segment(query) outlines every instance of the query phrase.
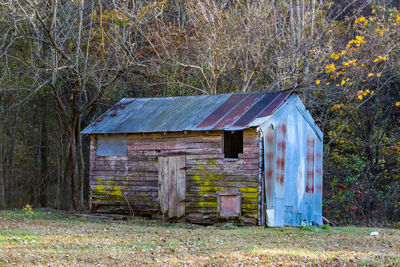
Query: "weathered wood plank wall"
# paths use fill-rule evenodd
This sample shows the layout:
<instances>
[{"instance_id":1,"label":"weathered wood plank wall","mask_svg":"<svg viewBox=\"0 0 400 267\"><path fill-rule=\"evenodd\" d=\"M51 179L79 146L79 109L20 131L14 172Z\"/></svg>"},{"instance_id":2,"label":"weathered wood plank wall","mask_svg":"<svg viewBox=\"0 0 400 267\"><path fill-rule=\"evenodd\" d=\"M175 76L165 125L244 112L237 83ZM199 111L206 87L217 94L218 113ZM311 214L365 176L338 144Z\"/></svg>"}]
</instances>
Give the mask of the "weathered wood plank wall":
<instances>
[{"instance_id":1,"label":"weathered wood plank wall","mask_svg":"<svg viewBox=\"0 0 400 267\"><path fill-rule=\"evenodd\" d=\"M186 155L186 211L187 219L194 222L211 223L217 220L217 192L222 189L239 188L242 193L242 220L248 223L256 223L258 208L257 200L258 194L258 133L253 129L246 129L243 134L243 152L237 161L224 161L223 146L223 131L208 132L168 133L131 134L126 136L127 140L127 157L104 157L96 156L96 140L92 135L91 142L90 183L91 193L90 202L96 212L126 212L128 207L128 201L136 214L159 214L160 208L158 197L158 157L172 155Z\"/></svg>"}]
</instances>

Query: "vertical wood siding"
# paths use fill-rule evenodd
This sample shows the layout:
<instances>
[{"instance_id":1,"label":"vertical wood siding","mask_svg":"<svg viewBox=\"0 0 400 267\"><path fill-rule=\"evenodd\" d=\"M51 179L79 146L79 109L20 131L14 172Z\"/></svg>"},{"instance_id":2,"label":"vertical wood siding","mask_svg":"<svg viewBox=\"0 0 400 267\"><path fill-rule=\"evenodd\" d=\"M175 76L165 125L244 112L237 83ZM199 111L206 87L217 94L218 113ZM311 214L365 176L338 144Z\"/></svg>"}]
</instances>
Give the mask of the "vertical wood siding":
<instances>
[{"instance_id":1,"label":"vertical wood siding","mask_svg":"<svg viewBox=\"0 0 400 267\"><path fill-rule=\"evenodd\" d=\"M258 133L253 129L248 129L243 131L243 153L239 154L239 159L235 161L225 161L223 151L223 131L178 133L155 133L126 135L127 141L127 157L115 156L96 156L96 139L92 137L91 142L90 183L91 194L90 201L93 211L104 212L128 212L128 202L136 214L160 214L160 206L158 198L158 156L186 155L186 217L189 221L205 223L211 223L217 220L217 192L223 189L230 189L239 188L242 194L242 215L241 220L247 223L256 223L258 208L257 200L258 196Z\"/></svg>"}]
</instances>

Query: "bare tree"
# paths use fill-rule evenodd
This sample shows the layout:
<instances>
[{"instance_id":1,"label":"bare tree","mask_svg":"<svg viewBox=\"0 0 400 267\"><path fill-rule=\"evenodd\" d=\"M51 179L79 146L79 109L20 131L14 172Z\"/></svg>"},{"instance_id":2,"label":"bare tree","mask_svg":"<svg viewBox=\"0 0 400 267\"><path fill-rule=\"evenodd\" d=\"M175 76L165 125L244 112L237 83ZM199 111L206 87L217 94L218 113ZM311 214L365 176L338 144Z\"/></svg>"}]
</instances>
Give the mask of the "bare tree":
<instances>
[{"instance_id":1,"label":"bare tree","mask_svg":"<svg viewBox=\"0 0 400 267\"><path fill-rule=\"evenodd\" d=\"M116 3L92 0L66 1L55 0L49 1L42 1L38 0L28 1L7 1L2 3L2 8L7 10L6 20L9 26L8 31L11 35L6 40L16 40L22 38L27 44L28 51L21 56L20 61L28 67L32 80L33 94L39 90L45 89L50 90L63 122L63 126L68 135L68 144L62 180L61 209L68 210L75 208L84 208L84 195L83 174L84 164L81 135L82 116L107 92L111 91L115 86L115 81L124 73L136 66L141 66L134 54L140 45L130 42L129 48L124 44L132 38L136 38L140 29L139 21L144 22L145 18L138 16L128 22L125 15L117 10L126 8ZM5 50L3 57L16 56L8 54ZM12 41L8 41L8 45L12 47Z\"/></svg>"},{"instance_id":2,"label":"bare tree","mask_svg":"<svg viewBox=\"0 0 400 267\"><path fill-rule=\"evenodd\" d=\"M165 68L153 68L160 71L160 76L166 76L169 83L193 89L203 93L216 93L236 91L246 92L261 88L268 90L281 90L305 87L322 69L322 62L330 56L331 48L320 44L328 44L335 39L335 34L329 23L323 10L324 6L313 1L298 1L294 4L290 1L223 1L207 0L185 2L182 8L182 18L178 24L175 18L171 18L170 11L160 7L157 23L148 25L146 35L154 44L150 49L160 56L160 61L155 63L159 66L164 63Z\"/></svg>"}]
</instances>

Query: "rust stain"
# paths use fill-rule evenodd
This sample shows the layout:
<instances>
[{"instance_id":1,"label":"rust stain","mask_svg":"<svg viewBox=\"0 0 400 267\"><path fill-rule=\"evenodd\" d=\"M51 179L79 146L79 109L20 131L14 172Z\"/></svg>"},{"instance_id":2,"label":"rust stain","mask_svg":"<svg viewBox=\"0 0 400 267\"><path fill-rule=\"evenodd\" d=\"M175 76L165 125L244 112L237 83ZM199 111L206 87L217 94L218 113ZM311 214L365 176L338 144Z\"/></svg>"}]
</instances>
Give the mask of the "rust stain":
<instances>
[{"instance_id":1,"label":"rust stain","mask_svg":"<svg viewBox=\"0 0 400 267\"><path fill-rule=\"evenodd\" d=\"M286 117L278 127L277 130L277 150L276 167L277 173L276 178L277 182L283 186L285 179L285 171L286 143L286 136L287 132Z\"/></svg>"},{"instance_id":2,"label":"rust stain","mask_svg":"<svg viewBox=\"0 0 400 267\"><path fill-rule=\"evenodd\" d=\"M316 154L316 163L315 161L316 167L315 175L316 177L316 191L317 193L321 193L322 191L322 153L319 151L317 151Z\"/></svg>"},{"instance_id":3,"label":"rust stain","mask_svg":"<svg viewBox=\"0 0 400 267\"><path fill-rule=\"evenodd\" d=\"M195 128L201 128L210 127L214 125L216 123L226 114L241 101L246 97L248 96L246 95L233 95L230 97L220 106L205 119Z\"/></svg>"},{"instance_id":4,"label":"rust stain","mask_svg":"<svg viewBox=\"0 0 400 267\"><path fill-rule=\"evenodd\" d=\"M108 116L112 117L116 117L118 115L118 111L123 109L127 106L133 102L134 102L134 100L130 100L122 103L119 103L111 107L107 112L102 115L97 119L94 121L93 125L95 126L102 121Z\"/></svg>"},{"instance_id":5,"label":"rust stain","mask_svg":"<svg viewBox=\"0 0 400 267\"><path fill-rule=\"evenodd\" d=\"M306 164L307 168L306 177L306 193L313 193L314 191L314 157L315 141L314 137L310 136L310 134L307 134L307 147Z\"/></svg>"},{"instance_id":6,"label":"rust stain","mask_svg":"<svg viewBox=\"0 0 400 267\"><path fill-rule=\"evenodd\" d=\"M272 101L276 98L276 94L267 94L269 95L265 95L246 112L234 125L235 126L239 127L243 127L247 125L252 121L264 110L266 106L268 107Z\"/></svg>"},{"instance_id":7,"label":"rust stain","mask_svg":"<svg viewBox=\"0 0 400 267\"><path fill-rule=\"evenodd\" d=\"M273 174L273 170L275 151L275 137L274 130L272 126L268 126L265 138L266 149L265 152L265 176L266 182L267 196L267 201L269 201L272 196L272 190Z\"/></svg>"},{"instance_id":8,"label":"rust stain","mask_svg":"<svg viewBox=\"0 0 400 267\"><path fill-rule=\"evenodd\" d=\"M323 192L322 191L322 184L317 184L316 188L316 192L319 193Z\"/></svg>"},{"instance_id":9,"label":"rust stain","mask_svg":"<svg viewBox=\"0 0 400 267\"><path fill-rule=\"evenodd\" d=\"M252 107L254 103L258 101L263 95L264 94L253 94L255 95L250 95L244 100L232 111L223 118L214 128L214 129L218 129L223 128L227 126L229 126L233 124L246 112Z\"/></svg>"},{"instance_id":10,"label":"rust stain","mask_svg":"<svg viewBox=\"0 0 400 267\"><path fill-rule=\"evenodd\" d=\"M271 115L286 99L289 95L288 93L280 93L273 101L273 102L262 111L261 112L257 117L265 117Z\"/></svg>"}]
</instances>

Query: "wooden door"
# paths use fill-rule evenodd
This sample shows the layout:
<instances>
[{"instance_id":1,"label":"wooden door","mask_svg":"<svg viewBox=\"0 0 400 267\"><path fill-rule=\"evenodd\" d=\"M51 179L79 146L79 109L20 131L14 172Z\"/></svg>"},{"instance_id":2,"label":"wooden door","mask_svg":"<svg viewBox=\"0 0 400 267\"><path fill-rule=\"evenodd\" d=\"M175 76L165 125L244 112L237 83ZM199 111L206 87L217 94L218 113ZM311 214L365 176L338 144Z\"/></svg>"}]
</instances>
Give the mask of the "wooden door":
<instances>
[{"instance_id":1,"label":"wooden door","mask_svg":"<svg viewBox=\"0 0 400 267\"><path fill-rule=\"evenodd\" d=\"M185 215L185 196L186 192L185 167L185 156L168 156L166 157L159 157L159 168L158 172L159 176L159 181L158 196L160 204L161 211L164 216L168 218L179 218Z\"/></svg>"}]
</instances>

